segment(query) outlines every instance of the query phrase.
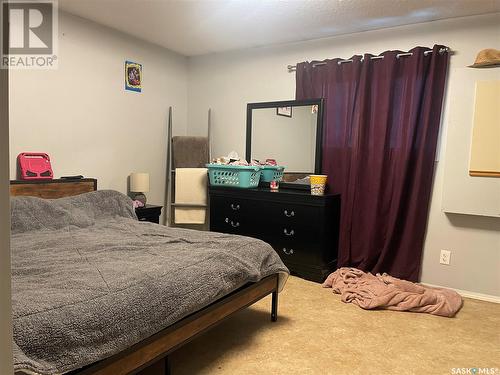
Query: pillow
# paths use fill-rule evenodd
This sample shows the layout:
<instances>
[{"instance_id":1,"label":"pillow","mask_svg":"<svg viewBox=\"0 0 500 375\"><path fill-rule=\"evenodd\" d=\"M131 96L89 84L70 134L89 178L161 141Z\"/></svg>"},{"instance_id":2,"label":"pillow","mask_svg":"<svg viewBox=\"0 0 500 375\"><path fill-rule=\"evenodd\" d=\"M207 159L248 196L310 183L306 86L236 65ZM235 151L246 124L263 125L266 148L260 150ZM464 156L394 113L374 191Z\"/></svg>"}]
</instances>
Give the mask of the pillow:
<instances>
[{"instance_id":1,"label":"pillow","mask_svg":"<svg viewBox=\"0 0 500 375\"><path fill-rule=\"evenodd\" d=\"M86 193L75 196L51 200L34 197L27 197L21 196L11 198L11 229L12 233L19 233L34 230L38 230L47 229L51 230L60 229L68 226L87 227L95 224L97 220L108 219L115 217L121 217L133 219L137 219L133 205L132 200L124 194L111 190L100 190L94 192Z\"/></svg>"}]
</instances>

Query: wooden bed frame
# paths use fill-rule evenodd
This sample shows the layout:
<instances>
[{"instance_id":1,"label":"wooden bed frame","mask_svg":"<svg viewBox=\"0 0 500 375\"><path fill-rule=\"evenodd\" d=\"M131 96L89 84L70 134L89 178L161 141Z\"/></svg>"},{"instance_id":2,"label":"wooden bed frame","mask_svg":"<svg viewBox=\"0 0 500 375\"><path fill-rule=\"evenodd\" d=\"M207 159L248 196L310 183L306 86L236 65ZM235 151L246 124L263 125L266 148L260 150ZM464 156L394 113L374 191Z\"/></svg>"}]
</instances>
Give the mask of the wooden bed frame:
<instances>
[{"instance_id":1,"label":"wooden bed frame","mask_svg":"<svg viewBox=\"0 0 500 375\"><path fill-rule=\"evenodd\" d=\"M70 372L71 375L98 375L153 374L170 374L168 355L175 350L234 314L272 293L271 314L271 321L277 321L278 296L279 274L273 274L255 283L250 283L194 313L182 319L150 337L115 355L81 369ZM11 181L10 192L12 196L36 196L50 199L71 196L97 190L97 179L81 179L79 180L21 181Z\"/></svg>"},{"instance_id":2,"label":"wooden bed frame","mask_svg":"<svg viewBox=\"0 0 500 375\"><path fill-rule=\"evenodd\" d=\"M97 179L86 178L82 179L73 179L37 180L10 180L10 196L34 196L49 199L53 199L77 195L80 194L97 190Z\"/></svg>"}]
</instances>

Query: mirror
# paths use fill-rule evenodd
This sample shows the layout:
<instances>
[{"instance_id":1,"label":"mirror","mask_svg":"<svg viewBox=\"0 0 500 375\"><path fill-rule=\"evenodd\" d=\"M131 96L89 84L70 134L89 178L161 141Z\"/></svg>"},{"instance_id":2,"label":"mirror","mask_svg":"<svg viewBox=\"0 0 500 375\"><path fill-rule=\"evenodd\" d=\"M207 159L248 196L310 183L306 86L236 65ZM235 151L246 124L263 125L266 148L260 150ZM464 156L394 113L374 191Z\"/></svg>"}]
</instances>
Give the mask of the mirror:
<instances>
[{"instance_id":1,"label":"mirror","mask_svg":"<svg viewBox=\"0 0 500 375\"><path fill-rule=\"evenodd\" d=\"M247 104L247 123L246 160L256 159L262 162L268 159L275 159L279 165L285 166L285 175L281 184L290 187L287 183L301 185L300 180L308 175L320 173L321 165L322 123L323 117L323 99L310 99L312 100L253 103Z\"/></svg>"}]
</instances>

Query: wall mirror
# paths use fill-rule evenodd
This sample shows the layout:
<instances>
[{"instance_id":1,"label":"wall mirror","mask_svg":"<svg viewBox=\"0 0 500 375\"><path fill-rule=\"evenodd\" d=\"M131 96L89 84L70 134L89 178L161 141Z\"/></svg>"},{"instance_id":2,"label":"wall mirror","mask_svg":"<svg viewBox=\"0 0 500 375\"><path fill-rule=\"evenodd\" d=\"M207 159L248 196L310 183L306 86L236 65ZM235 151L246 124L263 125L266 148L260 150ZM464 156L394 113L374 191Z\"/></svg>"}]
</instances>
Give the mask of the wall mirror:
<instances>
[{"instance_id":1,"label":"wall mirror","mask_svg":"<svg viewBox=\"0 0 500 375\"><path fill-rule=\"evenodd\" d=\"M262 161L269 159L275 159L279 165L285 166L285 174L281 186L285 187L308 188L309 186L303 179L311 174L319 174L321 169L321 155L323 116L323 99L317 99L304 100L249 103L247 109L246 160L256 159Z\"/></svg>"}]
</instances>

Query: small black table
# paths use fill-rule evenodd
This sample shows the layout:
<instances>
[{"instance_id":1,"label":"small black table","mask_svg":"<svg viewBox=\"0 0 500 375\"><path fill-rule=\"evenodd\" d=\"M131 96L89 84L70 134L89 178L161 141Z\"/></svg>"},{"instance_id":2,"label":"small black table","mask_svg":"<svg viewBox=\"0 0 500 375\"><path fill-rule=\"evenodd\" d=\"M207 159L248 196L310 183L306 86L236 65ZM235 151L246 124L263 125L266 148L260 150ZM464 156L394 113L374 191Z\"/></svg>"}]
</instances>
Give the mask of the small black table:
<instances>
[{"instance_id":1,"label":"small black table","mask_svg":"<svg viewBox=\"0 0 500 375\"><path fill-rule=\"evenodd\" d=\"M160 215L161 215L162 206L161 206L146 204L146 206L144 207L136 208L135 211L137 216L140 221L146 221L159 224Z\"/></svg>"}]
</instances>

